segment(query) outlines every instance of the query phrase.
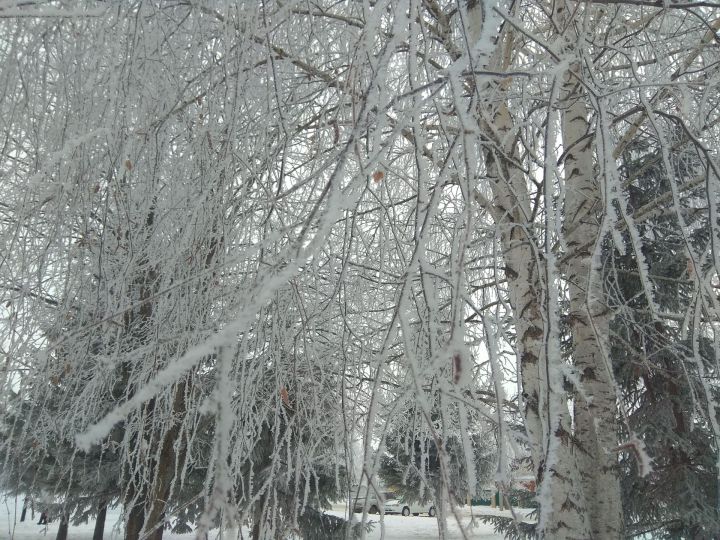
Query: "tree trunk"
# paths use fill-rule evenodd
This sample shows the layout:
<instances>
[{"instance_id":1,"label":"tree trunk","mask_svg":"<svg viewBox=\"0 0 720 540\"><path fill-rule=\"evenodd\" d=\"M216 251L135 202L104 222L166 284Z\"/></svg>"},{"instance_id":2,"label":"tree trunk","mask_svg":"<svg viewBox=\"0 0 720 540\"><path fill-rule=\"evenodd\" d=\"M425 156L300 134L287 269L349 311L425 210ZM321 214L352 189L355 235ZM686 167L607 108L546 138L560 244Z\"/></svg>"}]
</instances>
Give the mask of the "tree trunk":
<instances>
[{"instance_id":1,"label":"tree trunk","mask_svg":"<svg viewBox=\"0 0 720 540\"><path fill-rule=\"evenodd\" d=\"M167 506L171 496L171 490L176 472L183 468L186 455L186 450L182 444L176 447L180 438L182 422L187 413L186 392L191 383L190 375L174 386L172 402L168 412L167 429L161 429L153 425L153 418L158 402L156 397L149 400L145 406L146 420L151 427L142 428L138 436L145 436L153 449L159 447L159 452L142 465L150 469L145 477L154 479L147 485L141 485L129 500L136 499L138 503L131 512L126 534L126 540L137 540L141 538L151 540L161 540L164 532ZM141 324L132 325L134 316L143 324L152 320L154 308L154 302L148 300L157 293L158 273L157 267L152 267L133 284L139 289L141 299L146 300L139 308L137 314L132 314L126 322L127 329L139 328L136 339L140 343L149 342L151 338ZM213 229L215 236L210 238L210 246L203 263L207 269L213 263L223 238ZM146 228L150 236L154 220L154 205L146 217ZM202 282L202 292L206 292L212 280L208 278Z\"/></svg>"},{"instance_id":2,"label":"tree trunk","mask_svg":"<svg viewBox=\"0 0 720 540\"><path fill-rule=\"evenodd\" d=\"M260 501L256 502L255 505L256 505L253 514L253 519L251 533L251 540L261 540L262 528L262 521L264 502L264 497L261 497Z\"/></svg>"},{"instance_id":3,"label":"tree trunk","mask_svg":"<svg viewBox=\"0 0 720 540\"><path fill-rule=\"evenodd\" d=\"M438 528L438 539L444 540L447 536L448 529L447 528L447 510L448 510L446 502L446 489L441 489L435 502L436 508L436 517Z\"/></svg>"},{"instance_id":4,"label":"tree trunk","mask_svg":"<svg viewBox=\"0 0 720 540\"><path fill-rule=\"evenodd\" d=\"M153 479L150 485L145 485L138 479L131 476L126 492L125 500L133 504L126 526L126 540L137 540L141 539L161 540L164 530L164 517L177 462L174 448L179 434L179 424L185 414L185 383L181 382L175 386L173 401L169 415L173 422L167 430L161 430L154 426L153 418L157 404L157 398L150 399L145 406L138 437L147 439L152 449L154 444L160 444L160 451L157 458L141 458L146 461L135 466L150 468L146 477ZM125 315L125 327L138 343L147 343L152 339L147 331L154 315L154 303L149 299L157 292L158 282L158 271L156 267L151 267L136 278L133 284L143 302L136 311L128 311ZM153 205L146 216L145 226L149 238L155 219ZM132 485L134 481L139 481L139 486Z\"/></svg>"},{"instance_id":5,"label":"tree trunk","mask_svg":"<svg viewBox=\"0 0 720 540\"><path fill-rule=\"evenodd\" d=\"M98 504L98 513L93 534L92 540L103 540L107 509L107 504L104 500Z\"/></svg>"},{"instance_id":6,"label":"tree trunk","mask_svg":"<svg viewBox=\"0 0 720 540\"><path fill-rule=\"evenodd\" d=\"M492 181L495 208L493 214L500 231L511 306L515 315L516 345L522 382L525 423L541 496L540 537L555 538L590 538L588 524L584 517L586 510L586 499L578 482L577 450L572 438L570 416L560 374L565 360L559 356L559 342L552 347L550 341L558 342L558 338L549 334L542 298L549 290L548 276L542 275L538 242L529 234L533 229L526 203L529 197L523 173L500 156L488 156L489 171ZM510 134L509 115L504 104L494 126L497 131L504 134ZM548 351L558 351L550 357Z\"/></svg>"},{"instance_id":7,"label":"tree trunk","mask_svg":"<svg viewBox=\"0 0 720 540\"><path fill-rule=\"evenodd\" d=\"M175 474L176 467L181 468L184 460L184 450L176 451L176 444L180 435L180 422L175 422L163 437L162 447L158 461L155 466L155 480L150 493L150 506L145 517L145 533L152 531L148 538L152 540L161 540L164 532L165 514ZM186 386L185 382L181 382L176 385L173 401L172 412L172 418L183 418L186 412L185 393Z\"/></svg>"},{"instance_id":8,"label":"tree trunk","mask_svg":"<svg viewBox=\"0 0 720 540\"><path fill-rule=\"evenodd\" d=\"M616 396L614 391L610 360L604 357L603 348L609 336L609 318L599 282L600 261L593 263L599 234L598 217L602 210L601 197L593 166L592 137L587 136L591 131L587 120L588 112L575 78L568 71L564 93L565 109L561 117L564 146L567 150L564 165L566 190L564 234L568 249L566 272L569 284L570 315L569 319L573 337L573 360L579 374L581 386L575 395L575 436L581 451L578 456L582 486L588 501L592 501L588 508L592 537L600 539L622 538L624 526L616 455L613 451L617 444Z\"/></svg>"},{"instance_id":9,"label":"tree trunk","mask_svg":"<svg viewBox=\"0 0 720 540\"><path fill-rule=\"evenodd\" d=\"M134 504L130 510L125 529L125 540L139 540L141 531L143 527L145 519L145 514L144 507L141 500L140 502Z\"/></svg>"},{"instance_id":10,"label":"tree trunk","mask_svg":"<svg viewBox=\"0 0 720 540\"><path fill-rule=\"evenodd\" d=\"M541 245L535 237L530 206L531 197L525 172L514 164L522 162L518 153L517 133L507 103L501 101L497 107L478 110L480 130L495 143L485 147L485 160L493 197L486 205L499 229L511 307L514 313L517 352L523 393L524 418L539 489L540 510L538 528L538 538L591 538L586 512L586 499L579 481L579 469L566 395L562 382L562 371L564 360L561 356L557 329L549 327L549 319L557 315L551 313L547 301L554 288L549 287L555 276L544 275ZM501 71L509 67L513 42L511 34L504 34L498 42L490 68ZM478 2L469 8L468 33L472 43L477 42L481 33L483 17L471 12L482 9L482 3ZM481 90L501 95L506 91L505 82L490 83Z\"/></svg>"},{"instance_id":11,"label":"tree trunk","mask_svg":"<svg viewBox=\"0 0 720 540\"><path fill-rule=\"evenodd\" d=\"M65 514L60 515L60 521L59 526L56 537L56 540L67 540L69 521L69 517Z\"/></svg>"}]
</instances>

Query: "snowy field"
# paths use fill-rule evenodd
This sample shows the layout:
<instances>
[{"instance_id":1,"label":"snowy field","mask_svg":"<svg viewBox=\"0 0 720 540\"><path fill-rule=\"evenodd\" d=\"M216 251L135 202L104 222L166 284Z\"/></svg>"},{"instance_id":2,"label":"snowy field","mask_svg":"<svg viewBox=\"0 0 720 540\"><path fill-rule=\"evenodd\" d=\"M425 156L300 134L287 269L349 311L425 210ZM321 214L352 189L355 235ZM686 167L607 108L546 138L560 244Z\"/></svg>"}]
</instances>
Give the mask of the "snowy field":
<instances>
[{"instance_id":1,"label":"snowy field","mask_svg":"<svg viewBox=\"0 0 720 540\"><path fill-rule=\"evenodd\" d=\"M365 536L369 540L375 540L383 538L390 540L430 540L438 538L437 523L435 519L426 516L408 517L388 515L381 522L378 516L371 516L376 523L372 531ZM14 518L15 509L11 500L2 503L2 511L0 515L0 539L19 540L47 539L54 540L58 526L57 520L46 526L36 525L40 515L36 513L34 521L28 518L23 524L19 522L20 510L16 510L18 517ZM508 511L503 512L485 507L473 507L471 516L470 508L460 508L459 513L462 517L462 524L466 529L466 537L475 540L500 540L502 536L494 533L492 526L480 523L477 527L470 527L472 517L481 514L510 515ZM108 511L104 540L122 540L122 530L118 526L120 515L119 507ZM93 532L94 522L69 527L68 540L91 540ZM224 533L221 537L216 530L209 539L221 538L227 540L236 538L249 539L248 529L244 529L233 534ZM448 525L449 533L448 538L453 540L464 538L455 519L450 519ZM166 531L163 540L194 540L194 533L179 535ZM343 510L339 505L328 513L343 516Z\"/></svg>"}]
</instances>

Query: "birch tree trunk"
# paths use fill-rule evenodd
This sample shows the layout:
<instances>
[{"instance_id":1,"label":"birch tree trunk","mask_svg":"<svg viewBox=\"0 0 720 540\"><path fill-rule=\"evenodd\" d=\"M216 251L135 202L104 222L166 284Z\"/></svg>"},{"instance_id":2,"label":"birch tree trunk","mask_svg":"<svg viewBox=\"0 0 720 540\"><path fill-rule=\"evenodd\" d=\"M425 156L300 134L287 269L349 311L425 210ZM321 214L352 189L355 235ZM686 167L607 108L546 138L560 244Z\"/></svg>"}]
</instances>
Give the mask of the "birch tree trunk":
<instances>
[{"instance_id":1,"label":"birch tree trunk","mask_svg":"<svg viewBox=\"0 0 720 540\"><path fill-rule=\"evenodd\" d=\"M585 496L592 504L588 505L588 514L593 538L621 538L623 534L623 518L616 455L612 450L617 446L616 401L610 365L603 355L602 342L607 340L609 329L608 307L602 301L601 285L598 281L599 261L592 261L598 252L599 218L602 204L601 196L593 165L593 139L588 121L588 112L577 80L579 67L575 65L566 75L565 94L566 105L561 114L563 142L566 153L564 164L565 191L563 231L567 246L565 271L568 283L570 306L569 320L573 338L573 360L579 374L581 386L575 397L575 434L580 450L578 454L579 471Z\"/></svg>"},{"instance_id":2,"label":"birch tree trunk","mask_svg":"<svg viewBox=\"0 0 720 540\"><path fill-rule=\"evenodd\" d=\"M515 314L516 344L523 389L525 423L541 496L541 516L539 536L543 538L590 538L586 518L586 497L581 486L576 480L579 476L576 445L572 435L567 401L558 375L564 360L559 354L559 347L548 347L547 339L558 339L549 336L544 304L548 293L548 277L542 275L537 244L531 233L533 227L529 219L528 195L523 173L506 160L501 168L496 156L487 155L494 198L493 214L499 227L510 296L510 304ZM499 114L493 130L504 135L510 134L509 114ZM555 355L549 357L548 351L556 351Z\"/></svg>"},{"instance_id":3,"label":"birch tree trunk","mask_svg":"<svg viewBox=\"0 0 720 540\"><path fill-rule=\"evenodd\" d=\"M584 485L577 481L579 477L578 448L572 433L569 411L562 381L562 365L564 361L560 354L557 332L549 323L557 314L550 313L550 296L554 290L549 283L557 276L544 274L539 244L534 235L528 183L525 172L518 168L517 129L513 124L506 99L502 97L496 110L479 111L481 132L495 143L484 152L493 196L489 209L499 229L511 306L515 314L516 344L523 390L524 406L523 413L537 479L541 509L538 527L538 538L586 539L591 537L587 513ZM496 63L491 69L506 70L510 64L513 42L512 33L505 33L499 37L494 56ZM480 3L469 3L468 32L471 42L476 42L481 34L483 17L472 12L481 9ZM493 88L489 87L479 90L504 95L504 89L501 83Z\"/></svg>"}]
</instances>

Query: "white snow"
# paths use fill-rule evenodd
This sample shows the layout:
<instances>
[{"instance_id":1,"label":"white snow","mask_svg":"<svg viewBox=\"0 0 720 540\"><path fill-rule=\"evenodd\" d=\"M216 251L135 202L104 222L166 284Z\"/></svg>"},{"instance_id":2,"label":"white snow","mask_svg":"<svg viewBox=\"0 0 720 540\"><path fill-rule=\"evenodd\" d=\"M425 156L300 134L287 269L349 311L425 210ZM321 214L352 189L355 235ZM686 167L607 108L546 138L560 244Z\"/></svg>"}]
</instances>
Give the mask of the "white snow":
<instances>
[{"instance_id":1,"label":"white snow","mask_svg":"<svg viewBox=\"0 0 720 540\"><path fill-rule=\"evenodd\" d=\"M426 516L410 516L386 515L388 516L369 516L375 524L372 531L366 534L365 539L370 540L380 539L384 527L384 538L388 540L429 540L438 538L437 520ZM29 511L25 522L19 523L20 505L16 509L14 499L3 500L0 515L0 540L31 540L54 539L58 529L58 521L54 521L46 526L38 525L39 512L35 512L35 520L31 519ZM502 535L494 533L492 525L480 523L474 527L470 526L472 519L482 514L502 515L510 518L510 512L482 506L462 507L458 511L467 538L474 540L500 540ZM117 507L108 510L106 522L104 540L122 540L121 509ZM87 523L69 527L68 538L72 540L91 540L94 528L94 521ZM449 518L447 540L454 540L464 538L460 528L453 518ZM195 533L177 534L166 531L163 536L163 540L195 540ZM226 530L223 539L250 539L248 528L244 528L230 535ZM336 504L328 513L339 516L346 516L345 507ZM210 540L221 538L218 530L212 530L209 536ZM524 515L529 511L514 509L518 515Z\"/></svg>"}]
</instances>

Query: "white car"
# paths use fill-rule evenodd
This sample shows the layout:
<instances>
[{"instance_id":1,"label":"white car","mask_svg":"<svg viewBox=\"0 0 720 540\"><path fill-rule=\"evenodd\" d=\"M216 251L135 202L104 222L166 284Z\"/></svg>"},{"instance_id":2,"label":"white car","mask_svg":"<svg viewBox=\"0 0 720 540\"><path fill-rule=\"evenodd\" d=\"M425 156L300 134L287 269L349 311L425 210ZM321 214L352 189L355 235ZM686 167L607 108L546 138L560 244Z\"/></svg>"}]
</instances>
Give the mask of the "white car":
<instances>
[{"instance_id":1,"label":"white car","mask_svg":"<svg viewBox=\"0 0 720 540\"><path fill-rule=\"evenodd\" d=\"M357 513L362 512L365 505L367 505L367 510L369 514L379 514L383 509L386 501L393 499L396 496L391 492L383 492L378 495L377 493L373 491L367 492L367 488L362 488L359 490L360 494L353 502L353 512ZM367 495L367 504L366 502L366 493Z\"/></svg>"},{"instance_id":2,"label":"white car","mask_svg":"<svg viewBox=\"0 0 720 540\"><path fill-rule=\"evenodd\" d=\"M425 504L410 503L402 501L399 499L390 499L385 502L384 507L384 513L389 514L396 513L404 516L426 514L433 518L436 514L436 510L434 505L431 501Z\"/></svg>"}]
</instances>

